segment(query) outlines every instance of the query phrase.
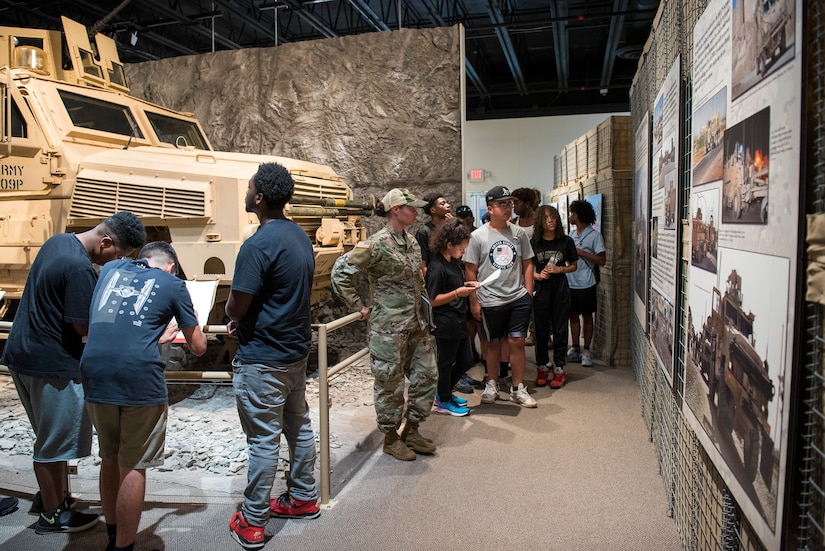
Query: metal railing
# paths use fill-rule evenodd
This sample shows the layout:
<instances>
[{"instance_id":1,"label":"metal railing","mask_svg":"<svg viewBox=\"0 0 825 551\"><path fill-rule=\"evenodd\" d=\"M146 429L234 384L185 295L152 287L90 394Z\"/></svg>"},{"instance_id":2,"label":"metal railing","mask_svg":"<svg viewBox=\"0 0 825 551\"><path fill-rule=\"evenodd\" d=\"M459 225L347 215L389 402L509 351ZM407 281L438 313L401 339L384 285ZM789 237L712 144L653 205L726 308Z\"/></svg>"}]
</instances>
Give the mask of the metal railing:
<instances>
[{"instance_id":1,"label":"metal railing","mask_svg":"<svg viewBox=\"0 0 825 551\"><path fill-rule=\"evenodd\" d=\"M331 368L328 367L328 333L344 327L361 319L361 312L356 312L324 324L313 324L313 328L318 330L318 343L317 347L318 355L319 389L319 413L320 447L321 505L331 507L330 492L331 476L329 434L329 410L330 406L329 393L329 378L343 371L360 359L368 354L368 348L364 348L340 362Z\"/></svg>"},{"instance_id":2,"label":"metal railing","mask_svg":"<svg viewBox=\"0 0 825 551\"><path fill-rule=\"evenodd\" d=\"M331 477L329 412L331 404L329 397L329 378L344 371L369 353L368 348L363 348L332 367L328 367L328 333L344 327L361 319L360 311L323 324L313 324L312 328L318 331L318 343L317 347L318 361L320 462L320 505L329 508L334 505L330 499ZM164 371L167 382L215 383L232 381L232 371ZM202 328L205 334L227 334L226 325L207 325ZM0 321L0 331L10 331L13 322ZM0 364L0 373L8 374L8 367Z\"/></svg>"}]
</instances>

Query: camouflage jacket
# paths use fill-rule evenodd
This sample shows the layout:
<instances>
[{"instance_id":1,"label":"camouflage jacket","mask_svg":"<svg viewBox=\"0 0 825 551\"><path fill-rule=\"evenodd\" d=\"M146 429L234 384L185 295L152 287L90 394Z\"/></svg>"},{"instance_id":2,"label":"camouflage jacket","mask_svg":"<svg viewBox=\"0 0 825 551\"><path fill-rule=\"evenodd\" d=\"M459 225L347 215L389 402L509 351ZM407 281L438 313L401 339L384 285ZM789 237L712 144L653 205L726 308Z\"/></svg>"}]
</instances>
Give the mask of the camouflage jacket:
<instances>
[{"instance_id":1,"label":"camouflage jacket","mask_svg":"<svg viewBox=\"0 0 825 551\"><path fill-rule=\"evenodd\" d=\"M332 277L333 289L356 312L364 306L364 302L357 292L354 280L358 271L366 274L369 281L370 296L368 301L372 308L369 319L370 328L372 332L387 333L427 329L420 296L427 296L421 267L422 263L420 248L415 238L407 232L400 233L388 226L376 232L368 241L361 241L348 253L337 261L333 269Z\"/></svg>"}]
</instances>

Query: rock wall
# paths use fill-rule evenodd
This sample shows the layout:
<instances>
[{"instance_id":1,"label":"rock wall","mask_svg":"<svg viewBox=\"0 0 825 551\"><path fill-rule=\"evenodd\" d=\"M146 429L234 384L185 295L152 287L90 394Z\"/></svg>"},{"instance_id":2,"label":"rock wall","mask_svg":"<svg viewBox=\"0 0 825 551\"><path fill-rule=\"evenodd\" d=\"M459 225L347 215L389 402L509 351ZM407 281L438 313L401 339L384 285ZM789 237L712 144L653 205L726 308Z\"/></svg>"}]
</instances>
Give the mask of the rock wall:
<instances>
[{"instance_id":1,"label":"rock wall","mask_svg":"<svg viewBox=\"0 0 825 551\"><path fill-rule=\"evenodd\" d=\"M357 196L373 193L379 198L391 187L408 187L421 195L432 188L443 192L454 202L461 195L460 39L458 27L417 30L409 29L287 44L270 48L226 51L127 65L126 71L133 94L161 105L196 114L215 149L291 157L328 165L344 177ZM369 220L368 228L380 227L382 221Z\"/></svg>"},{"instance_id":2,"label":"rock wall","mask_svg":"<svg viewBox=\"0 0 825 551\"><path fill-rule=\"evenodd\" d=\"M407 187L420 196L435 189L457 205L461 203L461 141L460 36L458 28L410 29L287 44L271 48L225 51L128 65L125 70L133 95L173 109L195 113L215 149L295 158L328 165L345 178L356 197L373 194L379 199L392 187ZM330 364L364 346L364 323L351 325L330 335ZM348 313L339 301L318 305L315 314L318 321L328 321ZM385 224L384 218L372 217L364 221L370 234ZM418 223L425 223L429 217L421 215Z\"/></svg>"}]
</instances>

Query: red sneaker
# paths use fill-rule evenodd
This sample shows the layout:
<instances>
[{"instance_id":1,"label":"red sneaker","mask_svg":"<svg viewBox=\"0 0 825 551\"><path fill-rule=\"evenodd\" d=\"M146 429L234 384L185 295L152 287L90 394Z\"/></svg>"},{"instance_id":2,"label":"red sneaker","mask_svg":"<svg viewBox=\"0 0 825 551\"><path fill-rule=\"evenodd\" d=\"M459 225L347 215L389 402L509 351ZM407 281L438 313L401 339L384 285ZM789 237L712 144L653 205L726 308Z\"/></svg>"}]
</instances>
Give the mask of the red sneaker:
<instances>
[{"instance_id":1,"label":"red sneaker","mask_svg":"<svg viewBox=\"0 0 825 551\"><path fill-rule=\"evenodd\" d=\"M280 518L290 518L297 519L301 518L312 519L320 517L320 510L316 501L308 501L298 500L291 497L288 492L285 492L277 498L271 501L270 510L271 515Z\"/></svg>"},{"instance_id":2,"label":"red sneaker","mask_svg":"<svg viewBox=\"0 0 825 551\"><path fill-rule=\"evenodd\" d=\"M546 387L548 380L549 369L541 367L537 369L537 376L535 382L536 387Z\"/></svg>"},{"instance_id":3,"label":"red sneaker","mask_svg":"<svg viewBox=\"0 0 825 551\"><path fill-rule=\"evenodd\" d=\"M550 388L554 389L558 389L562 387L566 382L566 372L562 371L561 373L556 373L554 372L552 380L550 382Z\"/></svg>"},{"instance_id":4,"label":"red sneaker","mask_svg":"<svg viewBox=\"0 0 825 551\"><path fill-rule=\"evenodd\" d=\"M265 544L264 537L264 527L260 526L255 526L249 525L243 516L242 512L238 511L232 517L229 524L230 531L232 536L244 549L255 550L263 548Z\"/></svg>"}]
</instances>

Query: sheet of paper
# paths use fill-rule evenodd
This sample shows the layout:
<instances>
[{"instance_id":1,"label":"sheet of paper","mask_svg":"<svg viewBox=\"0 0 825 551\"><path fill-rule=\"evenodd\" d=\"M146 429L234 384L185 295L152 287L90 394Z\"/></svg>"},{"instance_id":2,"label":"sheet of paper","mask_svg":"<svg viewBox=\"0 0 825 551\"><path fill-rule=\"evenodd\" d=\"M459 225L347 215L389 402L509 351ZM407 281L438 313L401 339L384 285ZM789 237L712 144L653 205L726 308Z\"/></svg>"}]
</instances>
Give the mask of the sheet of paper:
<instances>
[{"instance_id":1,"label":"sheet of paper","mask_svg":"<svg viewBox=\"0 0 825 551\"><path fill-rule=\"evenodd\" d=\"M486 278L482 281L481 280L480 285L485 285L490 283L495 280L499 277L501 273L501 269L497 269Z\"/></svg>"},{"instance_id":2,"label":"sheet of paper","mask_svg":"<svg viewBox=\"0 0 825 551\"><path fill-rule=\"evenodd\" d=\"M219 283L216 278L215 280L188 280L185 282L197 314L199 325L202 327L207 324L208 318L214 303L217 288ZM172 342L177 343L185 343L185 338L181 330Z\"/></svg>"}]
</instances>

